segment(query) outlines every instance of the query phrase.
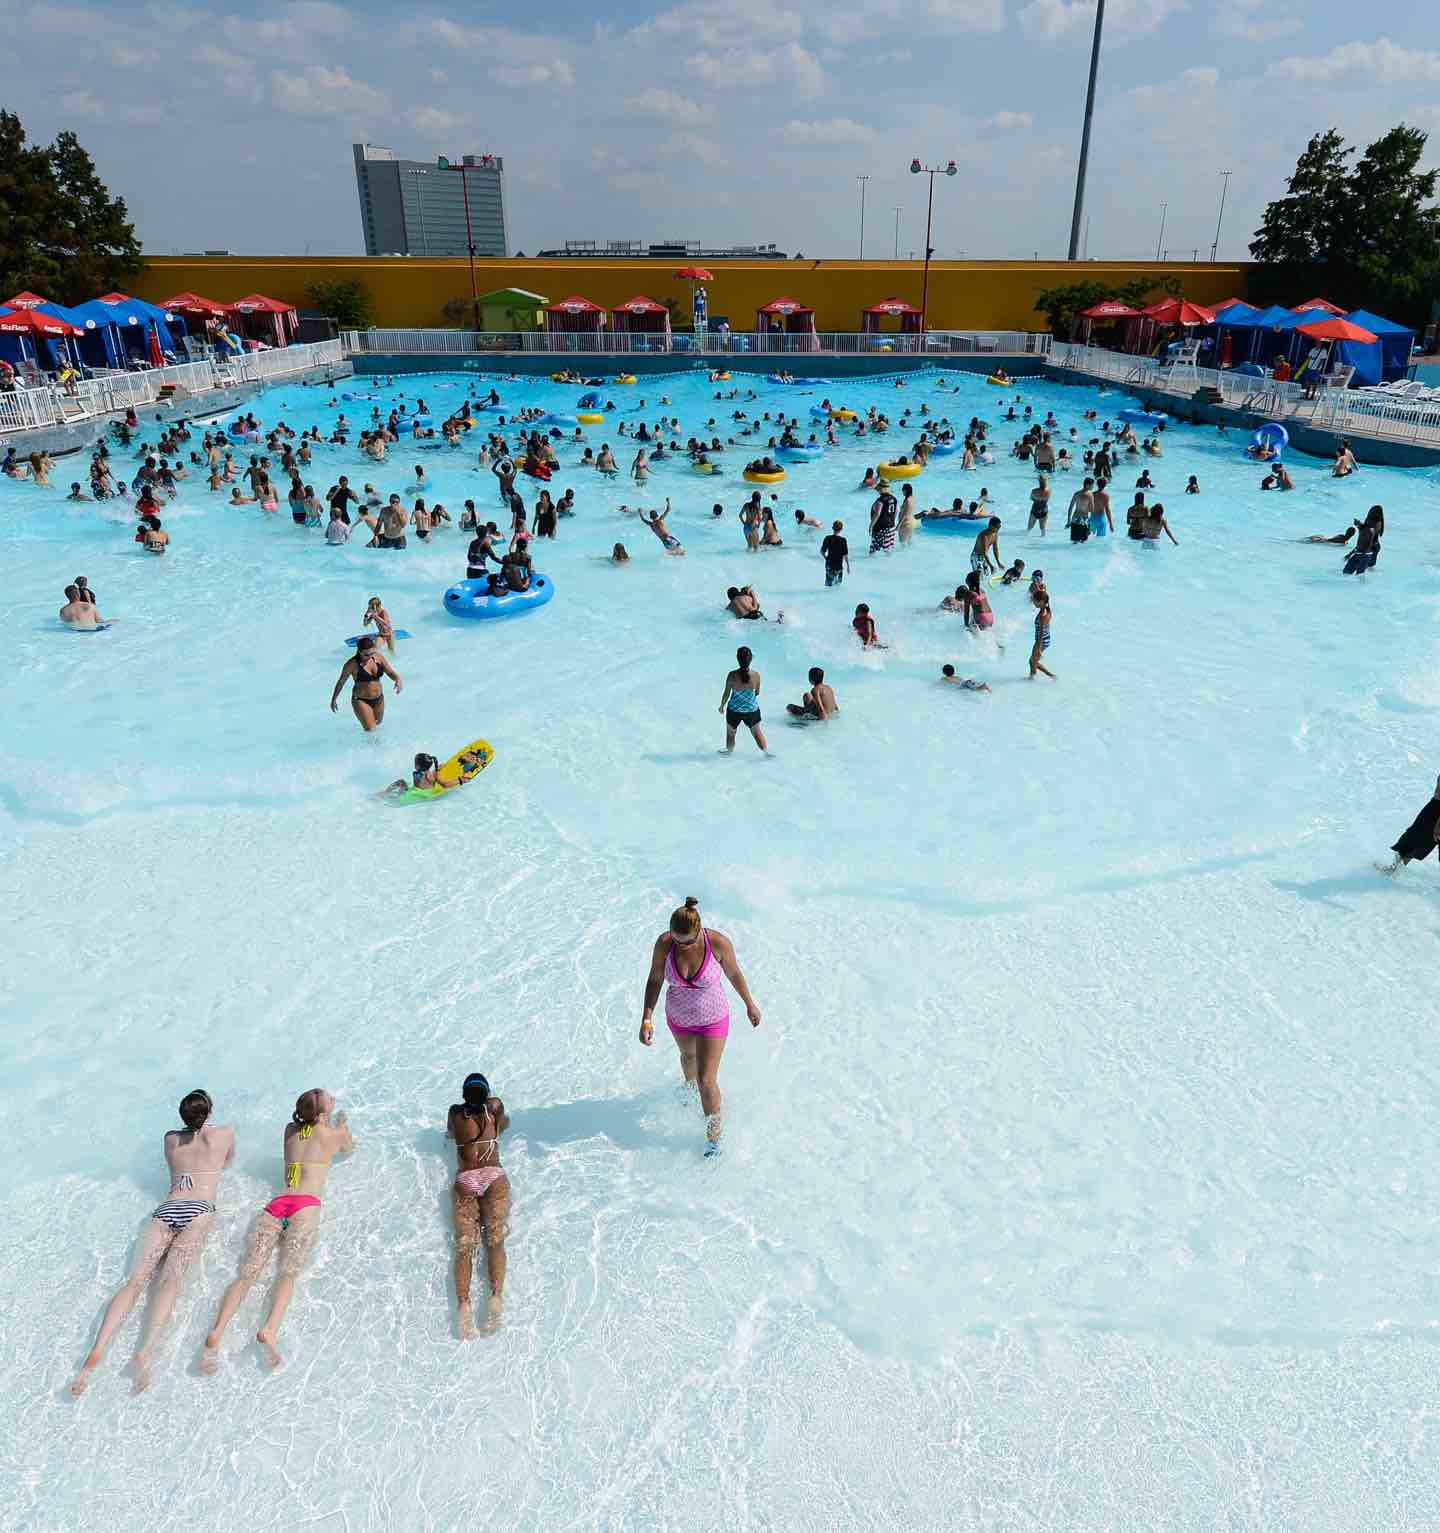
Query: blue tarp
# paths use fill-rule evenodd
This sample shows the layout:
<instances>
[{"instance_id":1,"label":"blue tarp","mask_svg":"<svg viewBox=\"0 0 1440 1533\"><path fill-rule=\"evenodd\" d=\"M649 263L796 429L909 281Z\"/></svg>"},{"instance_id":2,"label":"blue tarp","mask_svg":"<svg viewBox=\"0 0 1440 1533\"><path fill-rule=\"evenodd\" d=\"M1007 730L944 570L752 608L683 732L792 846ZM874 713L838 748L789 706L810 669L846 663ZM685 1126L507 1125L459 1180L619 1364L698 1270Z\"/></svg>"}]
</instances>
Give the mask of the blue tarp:
<instances>
[{"instance_id":1,"label":"blue tarp","mask_svg":"<svg viewBox=\"0 0 1440 1533\"><path fill-rule=\"evenodd\" d=\"M1409 328L1364 310L1357 310L1346 316L1351 322L1377 335L1381 358L1383 380L1389 381L1406 376L1409 370L1416 332Z\"/></svg>"},{"instance_id":2,"label":"blue tarp","mask_svg":"<svg viewBox=\"0 0 1440 1533\"><path fill-rule=\"evenodd\" d=\"M1349 386L1372 386L1382 381L1383 366L1380 342L1366 343L1350 341L1334 342L1335 361L1341 364L1353 366L1355 370Z\"/></svg>"},{"instance_id":3,"label":"blue tarp","mask_svg":"<svg viewBox=\"0 0 1440 1533\"><path fill-rule=\"evenodd\" d=\"M1248 317L1256 314L1260 311L1242 300L1237 300L1216 311L1216 323L1217 327L1229 324L1244 324Z\"/></svg>"},{"instance_id":4,"label":"blue tarp","mask_svg":"<svg viewBox=\"0 0 1440 1533\"><path fill-rule=\"evenodd\" d=\"M184 321L173 321L174 330L169 328L165 311L143 300L127 297L122 302L110 303L97 298L77 306L77 312L100 323L107 322L113 327L114 334L122 348L122 356L108 365L124 367L131 357L149 361L149 339L152 325L157 326L163 350L179 354L178 344L173 337L175 332L183 333Z\"/></svg>"}]
</instances>

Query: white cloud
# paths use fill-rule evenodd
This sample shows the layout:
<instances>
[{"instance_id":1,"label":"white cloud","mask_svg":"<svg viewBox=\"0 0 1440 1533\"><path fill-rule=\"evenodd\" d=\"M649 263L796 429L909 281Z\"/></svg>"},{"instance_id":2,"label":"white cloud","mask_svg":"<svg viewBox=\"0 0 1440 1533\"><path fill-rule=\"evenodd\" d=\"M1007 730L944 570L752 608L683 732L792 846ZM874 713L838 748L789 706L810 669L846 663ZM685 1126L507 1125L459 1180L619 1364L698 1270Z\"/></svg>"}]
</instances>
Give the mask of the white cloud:
<instances>
[{"instance_id":1,"label":"white cloud","mask_svg":"<svg viewBox=\"0 0 1440 1533\"><path fill-rule=\"evenodd\" d=\"M1030 129L1034 123L1031 113L1003 110L993 115L985 121L984 126L1002 132Z\"/></svg>"},{"instance_id":2,"label":"white cloud","mask_svg":"<svg viewBox=\"0 0 1440 1533\"><path fill-rule=\"evenodd\" d=\"M108 115L105 103L88 90L77 90L62 95L59 100L60 109L69 116L99 120Z\"/></svg>"},{"instance_id":3,"label":"white cloud","mask_svg":"<svg viewBox=\"0 0 1440 1533\"><path fill-rule=\"evenodd\" d=\"M713 114L712 109L676 92L663 87L651 87L626 100L624 105L627 112L634 115L659 117L677 123L693 124L709 119Z\"/></svg>"},{"instance_id":4,"label":"white cloud","mask_svg":"<svg viewBox=\"0 0 1440 1533\"><path fill-rule=\"evenodd\" d=\"M983 33L1000 31L1004 24L1004 0L919 0L860 0L859 4L822 9L813 20L814 28L833 43L847 43L893 35L898 32Z\"/></svg>"},{"instance_id":5,"label":"white cloud","mask_svg":"<svg viewBox=\"0 0 1440 1533\"><path fill-rule=\"evenodd\" d=\"M408 115L409 124L420 133L440 135L454 131L460 124L462 119L455 114L426 105L412 110Z\"/></svg>"},{"instance_id":6,"label":"white cloud","mask_svg":"<svg viewBox=\"0 0 1440 1533\"><path fill-rule=\"evenodd\" d=\"M1323 56L1291 56L1270 65L1266 72L1270 77L1308 84L1346 84L1368 87L1390 86L1399 83L1440 83L1440 53L1406 49L1383 37L1372 42L1358 41L1339 45Z\"/></svg>"},{"instance_id":7,"label":"white cloud","mask_svg":"<svg viewBox=\"0 0 1440 1533\"><path fill-rule=\"evenodd\" d=\"M1185 69L1180 76L1181 83L1191 86L1206 89L1215 87L1219 81L1219 72L1217 68L1206 66L1199 66Z\"/></svg>"},{"instance_id":8,"label":"white cloud","mask_svg":"<svg viewBox=\"0 0 1440 1533\"><path fill-rule=\"evenodd\" d=\"M771 45L781 41L798 39L804 30L801 16L795 11L769 7L764 0L691 0L691 2L662 12L629 33L634 41L646 43L667 39L696 44L708 49L731 49L753 44L758 37Z\"/></svg>"},{"instance_id":9,"label":"white cloud","mask_svg":"<svg viewBox=\"0 0 1440 1533\"><path fill-rule=\"evenodd\" d=\"M728 163L724 150L714 141L693 133L684 132L676 134L658 147L662 153L691 157L712 168L725 167Z\"/></svg>"},{"instance_id":10,"label":"white cloud","mask_svg":"<svg viewBox=\"0 0 1440 1533\"><path fill-rule=\"evenodd\" d=\"M694 52L684 60L684 68L690 76L712 86L733 89L752 88L776 85L789 85L803 98L819 95L824 83L824 74L817 58L798 44L792 42L775 49L734 48L721 53Z\"/></svg>"},{"instance_id":11,"label":"white cloud","mask_svg":"<svg viewBox=\"0 0 1440 1533\"><path fill-rule=\"evenodd\" d=\"M345 13L340 7L321 0L299 0L286 7L284 15L277 17L265 17L229 15L223 21L223 31L233 45L271 47L277 44L296 45L313 36L338 36L345 30Z\"/></svg>"},{"instance_id":12,"label":"white cloud","mask_svg":"<svg viewBox=\"0 0 1440 1533\"><path fill-rule=\"evenodd\" d=\"M490 78L500 85L512 88L543 85L551 85L567 89L573 87L575 80L571 65L565 59L555 59L548 62L497 66L489 71Z\"/></svg>"},{"instance_id":13,"label":"white cloud","mask_svg":"<svg viewBox=\"0 0 1440 1533\"><path fill-rule=\"evenodd\" d=\"M350 76L344 68L316 64L308 66L298 75L277 70L270 73L269 82L271 104L280 112L303 117L349 116L373 113L386 109L386 101L382 93Z\"/></svg>"},{"instance_id":14,"label":"white cloud","mask_svg":"<svg viewBox=\"0 0 1440 1533\"><path fill-rule=\"evenodd\" d=\"M1030 0L1019 12L1020 27L1028 36L1043 41L1054 41L1075 33L1092 29L1096 0ZM1187 0L1113 0L1106 14L1105 37L1115 41L1124 41L1154 31L1171 13L1187 8Z\"/></svg>"},{"instance_id":15,"label":"white cloud","mask_svg":"<svg viewBox=\"0 0 1440 1533\"><path fill-rule=\"evenodd\" d=\"M838 116L819 120L789 120L783 130L783 137L789 143L797 145L836 145L869 143L875 139L875 130L848 117Z\"/></svg>"},{"instance_id":16,"label":"white cloud","mask_svg":"<svg viewBox=\"0 0 1440 1533\"><path fill-rule=\"evenodd\" d=\"M1299 31L1303 24L1299 18L1285 11L1268 17L1261 14L1270 0L1224 0L1215 21L1215 30L1224 35L1237 37L1256 42L1264 42Z\"/></svg>"}]
</instances>

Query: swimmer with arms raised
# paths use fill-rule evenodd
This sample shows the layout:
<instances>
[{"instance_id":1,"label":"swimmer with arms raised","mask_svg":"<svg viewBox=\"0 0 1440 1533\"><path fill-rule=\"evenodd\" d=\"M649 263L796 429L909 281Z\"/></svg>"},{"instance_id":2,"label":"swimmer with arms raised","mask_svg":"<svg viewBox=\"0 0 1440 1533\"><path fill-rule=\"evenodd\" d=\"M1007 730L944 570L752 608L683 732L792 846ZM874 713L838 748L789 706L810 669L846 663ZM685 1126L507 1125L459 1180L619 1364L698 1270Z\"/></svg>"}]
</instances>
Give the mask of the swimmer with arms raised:
<instances>
[{"instance_id":1,"label":"swimmer with arms raised","mask_svg":"<svg viewBox=\"0 0 1440 1533\"><path fill-rule=\"evenodd\" d=\"M454 1273L461 1340L469 1341L479 1334L491 1335L500 1323L507 1263L505 1245L511 1201L509 1178L499 1164L498 1139L510 1123L503 1101L491 1093L484 1075L472 1072L462 1084L463 1102L450 1106L445 1134L457 1144L457 1173L452 1190L455 1242ZM483 1235L490 1293L484 1323L478 1332L472 1315L471 1288L475 1249Z\"/></svg>"},{"instance_id":2,"label":"swimmer with arms raised","mask_svg":"<svg viewBox=\"0 0 1440 1533\"><path fill-rule=\"evenodd\" d=\"M212 1375L218 1367L218 1349L246 1294L278 1246L278 1271L269 1311L256 1337L268 1367L278 1368L283 1360L275 1342L298 1277L318 1233L321 1199L334 1155L355 1149L343 1111L337 1112L332 1094L315 1087L298 1097L292 1118L282 1132L283 1192L270 1200L258 1214L236 1279L227 1287L214 1325L207 1335L200 1361L201 1372Z\"/></svg>"},{"instance_id":3,"label":"swimmer with arms raised","mask_svg":"<svg viewBox=\"0 0 1440 1533\"><path fill-rule=\"evenodd\" d=\"M110 1301L93 1347L69 1390L74 1397L83 1394L115 1334L129 1314L140 1293L160 1270L133 1364L135 1394L149 1388L151 1356L155 1342L171 1314L181 1282L204 1245L212 1227L220 1172L233 1161L236 1140L233 1128L209 1125L213 1104L207 1092L196 1089L180 1101L179 1112L184 1128L166 1131L163 1146L170 1173L170 1192L149 1217L132 1273Z\"/></svg>"},{"instance_id":4,"label":"swimmer with arms raised","mask_svg":"<svg viewBox=\"0 0 1440 1533\"><path fill-rule=\"evenodd\" d=\"M744 1002L751 1027L759 1027L762 1013L751 995L729 937L703 926L696 898L690 897L672 913L668 929L656 939L644 993L640 1040L647 1048L653 1044L653 1013L663 985L666 989L666 1021L678 1047L685 1083L698 1089L706 1125L707 1157L719 1154L722 1125L718 1071L729 1029L729 1010L721 972Z\"/></svg>"}]
</instances>

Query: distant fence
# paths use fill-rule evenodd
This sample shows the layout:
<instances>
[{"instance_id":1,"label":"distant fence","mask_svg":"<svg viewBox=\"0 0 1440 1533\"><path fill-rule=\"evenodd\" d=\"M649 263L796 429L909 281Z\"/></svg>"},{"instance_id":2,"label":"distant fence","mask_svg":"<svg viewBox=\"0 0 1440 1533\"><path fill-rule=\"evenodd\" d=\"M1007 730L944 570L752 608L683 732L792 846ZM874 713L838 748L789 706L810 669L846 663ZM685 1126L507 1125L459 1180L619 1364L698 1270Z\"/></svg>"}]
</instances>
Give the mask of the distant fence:
<instances>
[{"instance_id":1,"label":"distant fence","mask_svg":"<svg viewBox=\"0 0 1440 1533\"><path fill-rule=\"evenodd\" d=\"M764 332L637 334L609 331L551 334L542 330L518 332L485 332L448 329L389 329L344 332L342 338L347 354L429 355L530 353L562 355L693 355L699 357L758 355L802 356L809 354L942 356L948 353L993 353L999 355L1048 355L1052 342L1049 333L1014 331L929 331L924 334L834 332L772 334Z\"/></svg>"}]
</instances>

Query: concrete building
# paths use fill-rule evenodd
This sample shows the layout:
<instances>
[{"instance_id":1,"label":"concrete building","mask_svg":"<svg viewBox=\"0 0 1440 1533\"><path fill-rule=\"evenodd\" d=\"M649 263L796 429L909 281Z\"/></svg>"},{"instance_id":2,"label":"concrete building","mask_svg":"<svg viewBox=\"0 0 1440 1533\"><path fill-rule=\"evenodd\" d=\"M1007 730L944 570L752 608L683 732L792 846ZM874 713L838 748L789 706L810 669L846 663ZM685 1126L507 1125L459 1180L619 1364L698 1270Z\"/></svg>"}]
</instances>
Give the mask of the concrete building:
<instances>
[{"instance_id":1,"label":"concrete building","mask_svg":"<svg viewBox=\"0 0 1440 1533\"><path fill-rule=\"evenodd\" d=\"M477 258L504 258L510 254L505 206L503 158L490 155L465 155L461 159L424 162L402 159L389 147L355 143L353 151L366 255L467 256L465 199L468 192L470 225Z\"/></svg>"},{"instance_id":2,"label":"concrete building","mask_svg":"<svg viewBox=\"0 0 1440 1533\"><path fill-rule=\"evenodd\" d=\"M538 258L585 259L634 259L655 258L694 262L706 260L783 260L787 257L774 243L723 247L704 247L700 241L677 239L651 242L631 240L568 240L562 248L539 250Z\"/></svg>"}]
</instances>

